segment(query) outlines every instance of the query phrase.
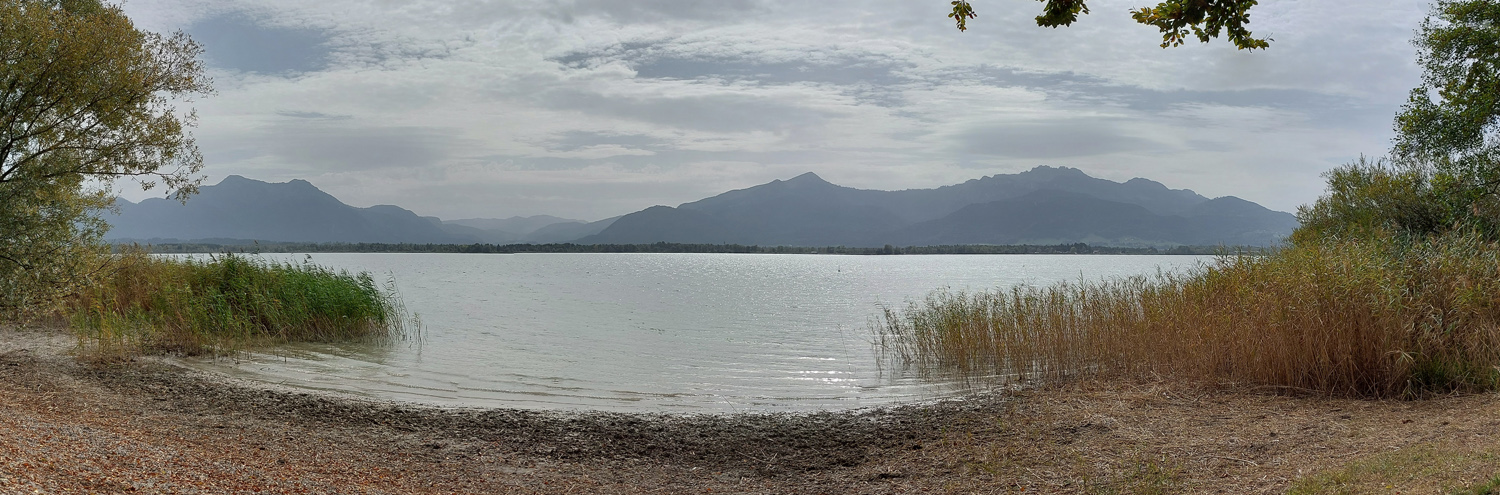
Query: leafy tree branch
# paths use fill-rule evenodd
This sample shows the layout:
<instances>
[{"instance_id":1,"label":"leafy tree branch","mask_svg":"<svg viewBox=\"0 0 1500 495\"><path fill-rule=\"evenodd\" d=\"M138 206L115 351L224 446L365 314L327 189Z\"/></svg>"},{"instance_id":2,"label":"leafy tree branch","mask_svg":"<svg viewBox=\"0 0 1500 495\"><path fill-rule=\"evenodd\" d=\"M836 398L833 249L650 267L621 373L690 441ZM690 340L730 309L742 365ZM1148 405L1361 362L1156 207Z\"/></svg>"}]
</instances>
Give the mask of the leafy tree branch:
<instances>
[{"instance_id":1,"label":"leafy tree branch","mask_svg":"<svg viewBox=\"0 0 1500 495\"><path fill-rule=\"evenodd\" d=\"M1162 48L1180 46L1190 37L1206 43L1223 35L1240 50L1268 49L1271 38L1255 38L1246 26L1249 22L1249 10L1257 4L1257 0L1165 0L1154 7L1142 7L1131 11L1133 19L1142 24L1158 28L1163 35ZM1085 0L1038 0L1045 3L1042 14L1034 18L1039 26L1053 28L1072 25L1080 16L1091 13ZM951 1L952 11L947 17L954 19L958 30L967 31L967 21L978 17L968 0Z\"/></svg>"}]
</instances>

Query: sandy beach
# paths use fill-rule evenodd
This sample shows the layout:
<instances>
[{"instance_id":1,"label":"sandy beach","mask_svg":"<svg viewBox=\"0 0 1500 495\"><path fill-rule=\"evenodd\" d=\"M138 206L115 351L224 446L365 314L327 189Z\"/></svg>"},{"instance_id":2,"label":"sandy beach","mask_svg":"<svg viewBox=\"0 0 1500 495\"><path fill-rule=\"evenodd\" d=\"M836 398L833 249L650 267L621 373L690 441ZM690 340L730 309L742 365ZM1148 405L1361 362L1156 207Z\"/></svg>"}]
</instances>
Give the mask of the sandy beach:
<instances>
[{"instance_id":1,"label":"sandy beach","mask_svg":"<svg viewBox=\"0 0 1500 495\"><path fill-rule=\"evenodd\" d=\"M1010 395L870 410L800 414L666 415L488 409L445 409L270 387L188 370L154 358L107 364L84 362L73 357L74 337L54 330L0 330L0 493L1176 493L1282 493L1292 489L1342 489L1352 492L1449 493L1500 475L1500 396L1491 394L1412 401L1370 401L1329 398L1223 386L1203 390L1149 381L1058 386Z\"/></svg>"}]
</instances>

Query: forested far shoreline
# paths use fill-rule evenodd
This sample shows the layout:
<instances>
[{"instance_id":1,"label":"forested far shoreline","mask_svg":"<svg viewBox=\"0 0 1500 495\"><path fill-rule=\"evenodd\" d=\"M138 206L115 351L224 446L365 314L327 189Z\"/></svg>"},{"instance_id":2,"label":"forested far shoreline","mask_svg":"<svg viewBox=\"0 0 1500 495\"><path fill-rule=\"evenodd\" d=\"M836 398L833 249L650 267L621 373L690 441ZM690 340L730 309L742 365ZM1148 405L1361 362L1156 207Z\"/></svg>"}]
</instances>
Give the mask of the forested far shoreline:
<instances>
[{"instance_id":1,"label":"forested far shoreline","mask_svg":"<svg viewBox=\"0 0 1500 495\"><path fill-rule=\"evenodd\" d=\"M116 250L136 245L154 254L238 253L432 253L479 254L560 253L695 253L718 254L821 254L844 255L983 255L1006 254L1091 254L1114 255L1190 255L1259 254L1272 252L1271 248L1230 246L1178 246L1174 248L1094 246L1084 243L1045 245L960 245L859 247L837 246L769 246L730 244L658 243L642 244L586 244L564 243L530 244L335 243L250 242L240 243L189 243L172 242L147 244L133 243L116 243Z\"/></svg>"}]
</instances>

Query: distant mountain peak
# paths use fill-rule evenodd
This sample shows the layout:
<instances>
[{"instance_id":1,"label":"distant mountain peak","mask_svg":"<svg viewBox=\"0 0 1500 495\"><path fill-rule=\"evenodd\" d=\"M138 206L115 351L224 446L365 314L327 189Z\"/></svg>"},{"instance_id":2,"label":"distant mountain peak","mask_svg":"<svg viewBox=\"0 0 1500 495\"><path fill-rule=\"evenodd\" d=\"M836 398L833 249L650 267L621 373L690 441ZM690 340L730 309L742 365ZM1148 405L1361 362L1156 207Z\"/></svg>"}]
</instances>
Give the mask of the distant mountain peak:
<instances>
[{"instance_id":1,"label":"distant mountain peak","mask_svg":"<svg viewBox=\"0 0 1500 495\"><path fill-rule=\"evenodd\" d=\"M785 182L792 183L829 183L813 172L806 172L806 173L799 175L788 180Z\"/></svg>"},{"instance_id":2,"label":"distant mountain peak","mask_svg":"<svg viewBox=\"0 0 1500 495\"><path fill-rule=\"evenodd\" d=\"M1080 169L1069 167L1056 167L1044 165L1040 165L1020 174L1055 176L1079 176L1092 178Z\"/></svg>"},{"instance_id":3,"label":"distant mountain peak","mask_svg":"<svg viewBox=\"0 0 1500 495\"><path fill-rule=\"evenodd\" d=\"M1061 166L1038 165L1028 170L1012 174L996 174L969 180L970 183L976 182L981 183L1019 179L1035 182L1043 182L1074 179L1091 180L1099 180L1076 168Z\"/></svg>"},{"instance_id":4,"label":"distant mountain peak","mask_svg":"<svg viewBox=\"0 0 1500 495\"><path fill-rule=\"evenodd\" d=\"M215 186L245 187L250 186L293 186L304 189L317 189L317 187L303 179L293 179L283 183L270 182L249 178L239 175L228 175Z\"/></svg>"},{"instance_id":5,"label":"distant mountain peak","mask_svg":"<svg viewBox=\"0 0 1500 495\"><path fill-rule=\"evenodd\" d=\"M829 182L812 172L808 172L782 182L783 186L795 190L820 190L840 187Z\"/></svg>"},{"instance_id":6,"label":"distant mountain peak","mask_svg":"<svg viewBox=\"0 0 1500 495\"><path fill-rule=\"evenodd\" d=\"M270 183L232 174L216 185L204 186L185 204L165 199L148 199L121 209L119 214L106 218L113 226L106 239L170 239L185 240L208 239L233 239L290 242L464 242L472 239L450 235L439 228L439 224L398 206L384 205L362 208L349 206L304 180Z\"/></svg>"}]
</instances>

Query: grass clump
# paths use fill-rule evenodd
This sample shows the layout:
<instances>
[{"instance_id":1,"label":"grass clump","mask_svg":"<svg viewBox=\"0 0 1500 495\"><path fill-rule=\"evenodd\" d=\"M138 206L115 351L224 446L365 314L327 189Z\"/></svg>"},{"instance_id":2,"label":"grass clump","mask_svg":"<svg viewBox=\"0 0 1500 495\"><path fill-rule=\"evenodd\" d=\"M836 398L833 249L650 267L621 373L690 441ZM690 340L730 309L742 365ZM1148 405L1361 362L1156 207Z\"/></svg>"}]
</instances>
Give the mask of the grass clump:
<instances>
[{"instance_id":1,"label":"grass clump","mask_svg":"<svg viewBox=\"0 0 1500 495\"><path fill-rule=\"evenodd\" d=\"M1500 494L1500 475L1496 475L1495 477L1485 482L1477 484L1467 489L1455 493L1455 495L1495 495Z\"/></svg>"},{"instance_id":2,"label":"grass clump","mask_svg":"<svg viewBox=\"0 0 1500 495\"><path fill-rule=\"evenodd\" d=\"M226 254L202 260L156 257L137 252L120 254L109 271L72 299L67 308L76 334L102 355L126 355L141 351L172 352L190 355L228 353L247 347L292 342L330 342L401 337L407 318L393 291L382 291L368 273L351 274L310 264L275 263L240 255Z\"/></svg>"},{"instance_id":3,"label":"grass clump","mask_svg":"<svg viewBox=\"0 0 1500 495\"><path fill-rule=\"evenodd\" d=\"M1265 256L1228 256L1188 274L1070 283L974 293L937 292L902 309L886 308L873 328L877 345L902 364L965 377L993 376L1012 381L1129 375L1152 375L1198 382L1234 383L1361 397L1413 397L1446 392L1500 389L1500 246L1479 235L1452 233L1433 237L1374 236L1304 242Z\"/></svg>"},{"instance_id":4,"label":"grass clump","mask_svg":"<svg viewBox=\"0 0 1500 495\"><path fill-rule=\"evenodd\" d=\"M1287 491L1288 495L1338 495L1368 493L1447 493L1455 495L1488 495L1500 493L1500 476L1492 475L1497 467L1497 457L1492 451L1473 451L1451 445L1420 444L1375 454L1356 459L1339 466L1300 477L1293 482Z\"/></svg>"}]
</instances>

